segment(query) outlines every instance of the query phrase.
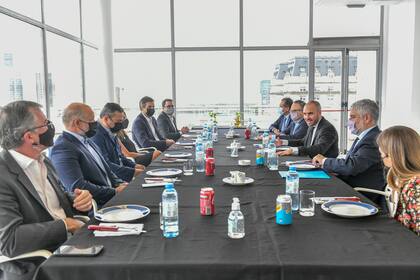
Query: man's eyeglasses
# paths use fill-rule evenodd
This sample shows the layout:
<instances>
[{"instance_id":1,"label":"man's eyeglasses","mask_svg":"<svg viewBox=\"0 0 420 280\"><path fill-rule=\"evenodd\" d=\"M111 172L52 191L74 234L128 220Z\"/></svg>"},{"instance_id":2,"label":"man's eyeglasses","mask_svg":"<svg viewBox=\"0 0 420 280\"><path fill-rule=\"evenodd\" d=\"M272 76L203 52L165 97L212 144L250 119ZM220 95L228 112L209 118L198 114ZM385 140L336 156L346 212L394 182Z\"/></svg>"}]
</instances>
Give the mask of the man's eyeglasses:
<instances>
[{"instance_id":1,"label":"man's eyeglasses","mask_svg":"<svg viewBox=\"0 0 420 280\"><path fill-rule=\"evenodd\" d=\"M55 128L53 123L49 120L46 120L44 124L39 126L33 127L28 129L23 133L27 133L26 132L35 130L39 128L46 127L48 127L52 129Z\"/></svg>"}]
</instances>

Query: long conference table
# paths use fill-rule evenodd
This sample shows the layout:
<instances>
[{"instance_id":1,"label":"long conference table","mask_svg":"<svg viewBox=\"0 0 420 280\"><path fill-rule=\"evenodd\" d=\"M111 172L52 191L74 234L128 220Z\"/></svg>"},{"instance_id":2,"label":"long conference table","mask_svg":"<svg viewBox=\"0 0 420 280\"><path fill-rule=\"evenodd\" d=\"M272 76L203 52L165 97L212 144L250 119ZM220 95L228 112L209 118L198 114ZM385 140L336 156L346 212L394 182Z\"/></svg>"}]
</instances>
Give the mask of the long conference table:
<instances>
[{"instance_id":1,"label":"long conference table","mask_svg":"<svg viewBox=\"0 0 420 280\"><path fill-rule=\"evenodd\" d=\"M179 199L179 213L180 233L178 237L171 239L164 238L159 227L159 204L163 187L143 188L145 174L138 176L126 190L109 201L106 206L125 204L140 204L151 208L151 214L136 223L143 222L146 232L138 236L96 237L85 227L67 241L67 245L87 245L104 244L104 251L96 257L51 257L40 267L37 279L55 280L60 279L101 279L247 279L420 279L420 238L391 218L381 213L370 217L354 219L341 218L324 212L319 205L315 205L315 217L302 217L296 212L293 216L293 225L282 226L275 223L275 203L277 195L285 193L285 180L280 177L277 171L270 171L265 167L256 167L254 141L243 139L243 129L235 130L242 136L237 140L246 146L245 151L239 151L239 158L231 158L226 148L232 140L224 137L225 130L219 129L219 141L215 143L216 175L208 177L201 173L196 173L192 176L180 176L181 182L175 184ZM317 196L357 196L366 202L370 201L332 174L331 179L300 179L300 188L314 190ZM233 197L239 197L242 211L245 217L245 237L236 241L227 237L227 221ZM201 187L214 187L216 214L212 216L200 216L199 195ZM246 186L234 186L223 184L222 179L229 176L230 170L240 170L256 180L253 184ZM182 169L182 163L163 163L159 157L146 170L164 167L177 167ZM247 167L237 166L238 159L251 159L252 165ZM174 145L169 150L195 151ZM297 159L293 157L283 157L281 161ZM279 170L287 170L281 164ZM98 224L94 219L91 223Z\"/></svg>"}]
</instances>

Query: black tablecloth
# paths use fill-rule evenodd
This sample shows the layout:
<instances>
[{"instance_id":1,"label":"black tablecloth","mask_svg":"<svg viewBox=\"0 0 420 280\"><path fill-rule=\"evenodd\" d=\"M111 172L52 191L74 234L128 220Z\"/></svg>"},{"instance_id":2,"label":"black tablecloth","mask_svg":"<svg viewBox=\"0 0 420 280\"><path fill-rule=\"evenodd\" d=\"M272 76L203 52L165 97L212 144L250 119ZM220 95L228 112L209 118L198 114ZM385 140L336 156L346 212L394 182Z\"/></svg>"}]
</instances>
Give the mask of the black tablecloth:
<instances>
[{"instance_id":1,"label":"black tablecloth","mask_svg":"<svg viewBox=\"0 0 420 280\"><path fill-rule=\"evenodd\" d=\"M182 182L175 184L179 197L180 236L173 239L165 239L159 227L158 205L163 187L142 189L145 174L137 177L125 191L112 199L106 206L131 203L148 206L152 213L142 220L147 231L139 236L111 237L96 238L84 228L69 240L66 244L103 244L106 248L98 257L52 257L41 266L37 279L230 279L420 279L420 241L418 237L392 219L380 214L362 219L346 219L333 216L323 212L317 204L314 217L304 217L294 213L292 226L280 226L275 223L275 202L277 195L285 192L285 182L276 171L270 171L263 167L249 167L227 166L216 156L217 165L215 176L207 177L202 173L191 176L181 176ZM300 188L314 190L317 196L361 196L335 176L323 180L301 179ZM241 209L245 217L245 238L238 240L229 239L227 235L227 221L233 196L240 197ZM199 210L199 188L209 186L215 189L216 216L201 216ZM224 184L222 180L232 170L246 171L247 176L256 179L250 186L232 186ZM219 150L222 143L215 146Z\"/></svg>"}]
</instances>

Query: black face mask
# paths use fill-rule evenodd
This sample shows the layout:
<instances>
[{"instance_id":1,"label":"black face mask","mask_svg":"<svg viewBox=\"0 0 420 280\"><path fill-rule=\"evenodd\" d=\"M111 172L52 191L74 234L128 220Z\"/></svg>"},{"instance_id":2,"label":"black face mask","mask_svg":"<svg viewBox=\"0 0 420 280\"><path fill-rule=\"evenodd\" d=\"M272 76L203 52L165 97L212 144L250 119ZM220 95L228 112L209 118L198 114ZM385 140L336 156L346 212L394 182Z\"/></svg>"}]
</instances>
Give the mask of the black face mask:
<instances>
[{"instance_id":1,"label":"black face mask","mask_svg":"<svg viewBox=\"0 0 420 280\"><path fill-rule=\"evenodd\" d=\"M122 129L127 129L129 124L129 120L128 119L124 119L122 123Z\"/></svg>"},{"instance_id":2,"label":"black face mask","mask_svg":"<svg viewBox=\"0 0 420 280\"><path fill-rule=\"evenodd\" d=\"M39 144L40 144L44 146L49 147L53 146L54 142L55 130L55 128L52 122L48 121L47 128L48 128L47 131L41 134L39 134ZM37 145L36 143L35 145Z\"/></svg>"},{"instance_id":3,"label":"black face mask","mask_svg":"<svg viewBox=\"0 0 420 280\"><path fill-rule=\"evenodd\" d=\"M112 133L116 133L124 128L123 126L123 122L117 122L119 123L114 123L114 127L110 128L110 130Z\"/></svg>"},{"instance_id":4,"label":"black face mask","mask_svg":"<svg viewBox=\"0 0 420 280\"><path fill-rule=\"evenodd\" d=\"M85 132L85 136L89 138L93 137L96 133L98 124L95 120L94 122L90 122L88 123L89 127L88 131Z\"/></svg>"},{"instance_id":5,"label":"black face mask","mask_svg":"<svg viewBox=\"0 0 420 280\"><path fill-rule=\"evenodd\" d=\"M155 109L153 108L148 108L146 114L148 117L152 117L154 115L155 111Z\"/></svg>"}]
</instances>

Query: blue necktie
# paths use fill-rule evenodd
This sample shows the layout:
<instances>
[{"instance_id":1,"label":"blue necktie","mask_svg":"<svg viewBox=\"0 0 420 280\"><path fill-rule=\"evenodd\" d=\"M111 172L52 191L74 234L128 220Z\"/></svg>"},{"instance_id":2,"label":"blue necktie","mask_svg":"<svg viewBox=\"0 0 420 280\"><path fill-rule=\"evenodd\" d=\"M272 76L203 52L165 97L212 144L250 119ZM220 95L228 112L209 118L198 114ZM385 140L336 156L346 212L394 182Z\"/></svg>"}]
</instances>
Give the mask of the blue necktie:
<instances>
[{"instance_id":1,"label":"blue necktie","mask_svg":"<svg viewBox=\"0 0 420 280\"><path fill-rule=\"evenodd\" d=\"M351 154L352 154L354 149L357 144L359 140L358 136L353 143L351 147L347 153L346 156L346 160L350 155Z\"/></svg>"}]
</instances>

